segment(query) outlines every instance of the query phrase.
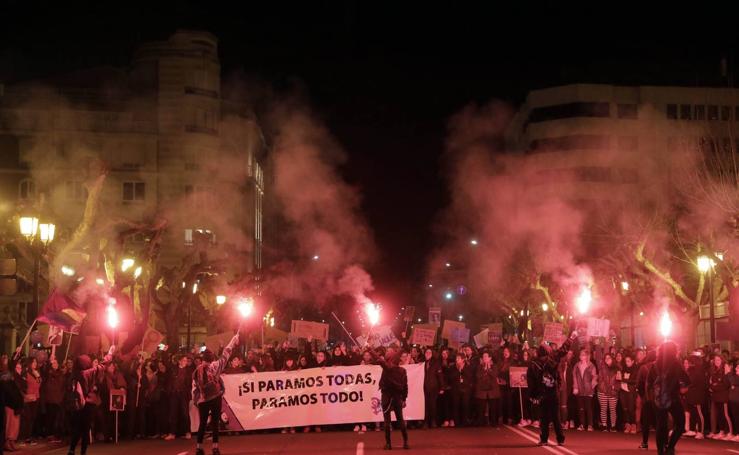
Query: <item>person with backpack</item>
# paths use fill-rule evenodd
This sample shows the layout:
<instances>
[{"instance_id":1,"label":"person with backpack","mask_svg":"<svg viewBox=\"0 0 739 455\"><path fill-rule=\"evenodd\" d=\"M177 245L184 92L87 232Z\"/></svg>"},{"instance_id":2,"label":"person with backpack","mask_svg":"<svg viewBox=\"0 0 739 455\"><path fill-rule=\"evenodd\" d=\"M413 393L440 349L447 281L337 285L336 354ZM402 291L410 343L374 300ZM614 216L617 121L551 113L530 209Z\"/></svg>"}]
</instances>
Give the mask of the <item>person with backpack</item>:
<instances>
[{"instance_id":1,"label":"person with backpack","mask_svg":"<svg viewBox=\"0 0 739 455\"><path fill-rule=\"evenodd\" d=\"M101 402L97 384L101 379L107 365L112 362L116 347L112 344L103 362L94 365L89 356L84 354L77 357L65 396L65 406L71 412L72 434L68 455L74 455L77 444L81 439L81 455L86 454L89 441L89 435L93 418L96 408Z\"/></svg>"},{"instance_id":2,"label":"person with backpack","mask_svg":"<svg viewBox=\"0 0 739 455\"><path fill-rule=\"evenodd\" d=\"M213 426L212 443L212 455L220 455L219 445L219 426L224 388L221 375L234 348L239 343L239 336L237 333L230 341L217 361L213 352L207 349L202 354L202 362L193 373L193 400L198 407L199 423L196 446L196 455L204 455L203 442L209 415Z\"/></svg>"},{"instance_id":3,"label":"person with backpack","mask_svg":"<svg viewBox=\"0 0 739 455\"><path fill-rule=\"evenodd\" d=\"M532 403L540 405L541 410L540 440L538 445L543 446L548 445L549 427L550 423L553 423L558 445L564 445L565 439L560 422L558 393L560 380L558 366L562 357L566 356L572 342L577 336L577 332L573 331L571 335L556 352L545 342L538 348L537 358L532 360L527 372L527 381Z\"/></svg>"},{"instance_id":4,"label":"person with backpack","mask_svg":"<svg viewBox=\"0 0 739 455\"><path fill-rule=\"evenodd\" d=\"M407 373L405 369L399 365L399 358L394 349L390 348L385 352L385 357L375 356L376 361L382 368L382 373L379 383L379 387L381 391L381 403L384 420L385 439L386 443L384 450L391 450L391 411L395 414L397 422L402 434L403 440L403 449L409 449L407 428L403 415L403 409L405 406L408 393L408 382Z\"/></svg>"},{"instance_id":5,"label":"person with backpack","mask_svg":"<svg viewBox=\"0 0 739 455\"><path fill-rule=\"evenodd\" d=\"M678 351L677 346L674 342L668 341L660 346L656 361L650 368L647 378L647 392L652 391L656 414L656 438L658 455L674 455L677 442L685 430L685 415L680 399L680 393L687 393L690 380L677 357ZM670 415L673 421L673 430L668 440L668 424Z\"/></svg>"}]
</instances>

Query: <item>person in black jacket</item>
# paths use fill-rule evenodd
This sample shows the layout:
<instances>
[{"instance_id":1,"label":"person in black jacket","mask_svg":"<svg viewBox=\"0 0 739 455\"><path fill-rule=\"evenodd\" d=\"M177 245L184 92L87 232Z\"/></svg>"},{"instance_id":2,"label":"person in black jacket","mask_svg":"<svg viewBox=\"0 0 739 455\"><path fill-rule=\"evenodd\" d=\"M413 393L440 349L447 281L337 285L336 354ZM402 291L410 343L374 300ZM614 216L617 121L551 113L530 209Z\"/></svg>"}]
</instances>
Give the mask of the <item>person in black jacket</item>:
<instances>
[{"instance_id":1,"label":"person in black jacket","mask_svg":"<svg viewBox=\"0 0 739 455\"><path fill-rule=\"evenodd\" d=\"M660 346L656 361L651 367L647 376L647 393L652 392L654 397L654 402L656 410L656 439L658 455L674 455L675 447L679 439L685 430L685 415L680 399L680 394L687 392L690 381L677 358L678 350L675 342L667 341ZM673 420L673 430L668 440L668 427L669 415Z\"/></svg>"},{"instance_id":2,"label":"person in black jacket","mask_svg":"<svg viewBox=\"0 0 739 455\"><path fill-rule=\"evenodd\" d=\"M646 356L637 373L637 392L641 400L640 419L640 423L642 435L642 442L639 447L640 449L647 450L650 427L656 428L655 417L655 411L653 395L653 391L648 387L647 378L656 358L654 351L650 351Z\"/></svg>"},{"instance_id":3,"label":"person in black jacket","mask_svg":"<svg viewBox=\"0 0 739 455\"><path fill-rule=\"evenodd\" d=\"M475 376L472 369L466 362L466 357L463 353L458 353L455 359L455 363L448 371L447 381L450 387L452 410L450 417L450 426L466 426L470 424L471 408L470 404L473 390Z\"/></svg>"},{"instance_id":4,"label":"person in black jacket","mask_svg":"<svg viewBox=\"0 0 739 455\"><path fill-rule=\"evenodd\" d=\"M553 423L558 445L564 445L565 437L560 424L558 394L560 380L558 367L560 359L566 355L572 342L577 336L577 332L573 331L571 335L558 350L553 351L549 345L544 342L538 349L537 358L532 360L527 371L527 381L532 403L539 404L541 409L540 440L538 445L548 445L549 424Z\"/></svg>"},{"instance_id":5,"label":"person in black jacket","mask_svg":"<svg viewBox=\"0 0 739 455\"><path fill-rule=\"evenodd\" d=\"M424 359L425 357L424 368L425 372L424 379L425 413L424 426L431 428L435 427L437 423L437 402L439 395L444 393L443 388L444 382L441 364L434 358L434 354L432 348L426 348L424 352Z\"/></svg>"},{"instance_id":6,"label":"person in black jacket","mask_svg":"<svg viewBox=\"0 0 739 455\"><path fill-rule=\"evenodd\" d=\"M406 424L403 415L403 409L405 406L408 393L408 380L406 370L399 366L399 357L393 349L388 349L384 358L380 357L376 357L376 361L382 368L382 373L379 385L381 392L381 404L383 412L386 445L383 449L388 450L392 449L390 436L391 432L391 412L394 412L403 437L403 449L409 449Z\"/></svg>"}]
</instances>

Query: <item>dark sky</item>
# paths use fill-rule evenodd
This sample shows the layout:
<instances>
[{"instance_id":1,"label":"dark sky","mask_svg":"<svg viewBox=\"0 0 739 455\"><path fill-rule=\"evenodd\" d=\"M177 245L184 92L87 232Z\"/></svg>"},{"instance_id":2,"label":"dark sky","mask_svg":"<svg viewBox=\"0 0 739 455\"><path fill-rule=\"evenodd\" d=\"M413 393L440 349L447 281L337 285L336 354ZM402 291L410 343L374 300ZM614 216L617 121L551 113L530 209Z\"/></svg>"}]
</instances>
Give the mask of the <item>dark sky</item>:
<instances>
[{"instance_id":1,"label":"dark sky","mask_svg":"<svg viewBox=\"0 0 739 455\"><path fill-rule=\"evenodd\" d=\"M239 70L282 88L301 84L309 100L350 155L342 174L364 192L363 206L381 250L382 260L373 271L380 291L399 303L411 298L422 282L425 258L433 246L433 223L447 200L440 164L447 118L467 103L501 99L516 105L533 88L572 82L720 85L719 62L723 54L732 57L739 36L735 13L728 2L690 3L686 9L667 2L650 12L646 2L541 2L271 1L261 2L207 1L43 2L34 0L0 0L0 82L101 65L127 66L137 43L166 37L178 28L203 28L219 36L222 67L226 73Z\"/></svg>"}]
</instances>

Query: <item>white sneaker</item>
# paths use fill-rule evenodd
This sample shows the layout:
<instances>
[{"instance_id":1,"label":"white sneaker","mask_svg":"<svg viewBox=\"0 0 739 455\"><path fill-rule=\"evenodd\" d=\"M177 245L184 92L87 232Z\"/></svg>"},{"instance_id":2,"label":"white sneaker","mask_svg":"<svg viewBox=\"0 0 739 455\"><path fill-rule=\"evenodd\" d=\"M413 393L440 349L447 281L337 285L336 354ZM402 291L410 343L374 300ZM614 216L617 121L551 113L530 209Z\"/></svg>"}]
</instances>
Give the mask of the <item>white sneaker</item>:
<instances>
[{"instance_id":1,"label":"white sneaker","mask_svg":"<svg viewBox=\"0 0 739 455\"><path fill-rule=\"evenodd\" d=\"M362 425L360 429L361 432L366 432L367 430L367 429L366 425Z\"/></svg>"},{"instance_id":2,"label":"white sneaker","mask_svg":"<svg viewBox=\"0 0 739 455\"><path fill-rule=\"evenodd\" d=\"M704 434L700 432L696 432L695 439L700 440L704 439Z\"/></svg>"},{"instance_id":3,"label":"white sneaker","mask_svg":"<svg viewBox=\"0 0 739 455\"><path fill-rule=\"evenodd\" d=\"M519 423L518 424L519 427L524 427L528 425L528 423L526 419L521 419Z\"/></svg>"},{"instance_id":4,"label":"white sneaker","mask_svg":"<svg viewBox=\"0 0 739 455\"><path fill-rule=\"evenodd\" d=\"M287 434L288 432L289 431L285 428L284 427L281 431L281 434Z\"/></svg>"},{"instance_id":5,"label":"white sneaker","mask_svg":"<svg viewBox=\"0 0 739 455\"><path fill-rule=\"evenodd\" d=\"M444 421L442 425L442 427L449 427L449 423L448 421Z\"/></svg>"},{"instance_id":6,"label":"white sneaker","mask_svg":"<svg viewBox=\"0 0 739 455\"><path fill-rule=\"evenodd\" d=\"M683 434L683 435L687 437L695 437L696 435L697 434L693 431L688 431Z\"/></svg>"},{"instance_id":7,"label":"white sneaker","mask_svg":"<svg viewBox=\"0 0 739 455\"><path fill-rule=\"evenodd\" d=\"M722 430L715 438L715 439L720 440L725 440L727 436Z\"/></svg>"},{"instance_id":8,"label":"white sneaker","mask_svg":"<svg viewBox=\"0 0 739 455\"><path fill-rule=\"evenodd\" d=\"M532 425L535 428L539 428L540 426L540 422L538 421L534 421Z\"/></svg>"},{"instance_id":9,"label":"white sneaker","mask_svg":"<svg viewBox=\"0 0 739 455\"><path fill-rule=\"evenodd\" d=\"M360 431L360 427L359 425L355 425L355 426L353 430L354 432L358 432Z\"/></svg>"},{"instance_id":10,"label":"white sneaker","mask_svg":"<svg viewBox=\"0 0 739 455\"><path fill-rule=\"evenodd\" d=\"M455 427L455 423L454 421L450 421L449 423L449 427Z\"/></svg>"}]
</instances>

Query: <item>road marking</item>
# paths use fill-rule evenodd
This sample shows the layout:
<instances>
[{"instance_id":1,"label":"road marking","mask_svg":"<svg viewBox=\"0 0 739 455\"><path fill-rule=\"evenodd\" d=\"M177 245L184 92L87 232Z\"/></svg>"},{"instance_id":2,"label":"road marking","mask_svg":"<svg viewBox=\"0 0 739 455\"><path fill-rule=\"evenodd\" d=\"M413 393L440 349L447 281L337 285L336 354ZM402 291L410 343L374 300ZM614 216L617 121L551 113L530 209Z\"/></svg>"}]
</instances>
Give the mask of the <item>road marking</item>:
<instances>
[{"instance_id":1,"label":"road marking","mask_svg":"<svg viewBox=\"0 0 739 455\"><path fill-rule=\"evenodd\" d=\"M356 455L364 455L364 442L358 442L357 444L356 451Z\"/></svg>"},{"instance_id":2,"label":"road marking","mask_svg":"<svg viewBox=\"0 0 739 455\"><path fill-rule=\"evenodd\" d=\"M529 435L529 434L511 426L505 424L505 427L517 434L523 438L528 440L534 443L538 443L539 441L538 437L533 437ZM556 449L564 449L564 447L558 446L540 446L543 448L553 453L559 455L563 454ZM579 455L573 452L571 452L575 455Z\"/></svg>"},{"instance_id":3,"label":"road marking","mask_svg":"<svg viewBox=\"0 0 739 455\"><path fill-rule=\"evenodd\" d=\"M575 452L569 449L564 446L557 446L557 449L564 451L572 455L580 455ZM539 439L539 435L532 430L524 427L519 429L526 432Z\"/></svg>"},{"instance_id":4,"label":"road marking","mask_svg":"<svg viewBox=\"0 0 739 455\"><path fill-rule=\"evenodd\" d=\"M739 451L731 449L725 449L729 452L730 452L734 453L739 454Z\"/></svg>"}]
</instances>

